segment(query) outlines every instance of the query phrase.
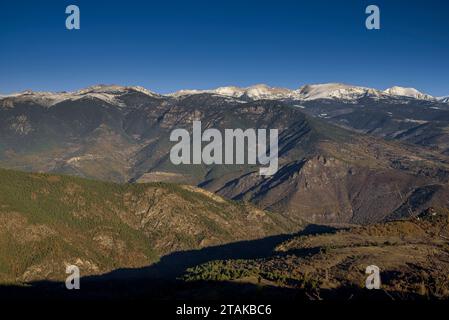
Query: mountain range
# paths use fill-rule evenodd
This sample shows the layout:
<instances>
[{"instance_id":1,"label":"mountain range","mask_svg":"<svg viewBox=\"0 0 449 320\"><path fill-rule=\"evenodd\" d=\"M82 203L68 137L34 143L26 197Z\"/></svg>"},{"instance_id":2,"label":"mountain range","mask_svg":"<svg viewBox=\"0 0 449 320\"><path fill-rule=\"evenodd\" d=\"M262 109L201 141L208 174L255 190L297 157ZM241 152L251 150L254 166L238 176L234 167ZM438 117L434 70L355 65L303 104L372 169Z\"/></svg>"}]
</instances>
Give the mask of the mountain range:
<instances>
[{"instance_id":1,"label":"mountain range","mask_svg":"<svg viewBox=\"0 0 449 320\"><path fill-rule=\"evenodd\" d=\"M384 91L341 84L307 85L295 90L258 85L246 88L224 87L212 90L183 90L166 96L136 86L97 85L74 92L24 92L0 97L0 174L0 283L16 283L44 280L61 280L66 276L62 266L75 263L96 282L136 274L140 277L181 281L181 288L193 281L227 281L288 290L299 287L308 297L321 298L315 289L356 288L364 275L363 267L373 257L388 274L388 292L399 297L413 293L422 296L447 297L446 271L447 213L449 206L449 104L445 98L435 98L411 88L394 87ZM279 129L279 169L273 176L260 176L258 165L173 165L169 156L173 142L168 139L172 130L182 128L191 132L194 119L201 121L204 129ZM212 283L192 290L203 297L223 288ZM172 287L166 295L180 294ZM186 295L192 295L188 284Z\"/></svg>"},{"instance_id":2,"label":"mountain range","mask_svg":"<svg viewBox=\"0 0 449 320\"><path fill-rule=\"evenodd\" d=\"M96 97L110 101L114 101L114 95L122 94L128 91L136 91L154 97L170 96L175 97L207 93L238 98L243 98L255 100L264 99L278 100L283 99L309 100L324 99L341 99L350 100L368 96L386 99L405 98L412 98L422 100L442 101L447 102L447 96L443 97L435 97L421 92L414 88L408 88L396 86L383 90L376 89L339 83L328 83L324 84L314 84L306 85L294 90L283 88L271 87L264 84L260 84L247 87L227 86L209 90L182 90L165 95L156 93L139 86L100 85L96 85L73 92L60 92L56 93L48 92L34 92L30 90L25 91L8 95L0 95L0 97L19 97L26 98L47 100L50 105L61 101L70 99L75 100L87 95L92 97Z\"/></svg>"},{"instance_id":3,"label":"mountain range","mask_svg":"<svg viewBox=\"0 0 449 320\"><path fill-rule=\"evenodd\" d=\"M395 86L383 91L366 87L354 86L338 83L329 83L327 84L319 84L305 85L296 90L292 90L284 88L273 88L263 84L256 85L245 88L241 88L233 86L219 88L211 90L182 90L169 95L174 96L178 96L205 93L210 93L240 98L247 98L255 100L260 99L290 99L301 100L332 99L341 99L350 100L368 96L371 97L376 97L380 99L391 99L401 97L405 97L426 100L439 100L439 98L435 98L427 94L422 93L413 88L406 88Z\"/></svg>"},{"instance_id":4,"label":"mountain range","mask_svg":"<svg viewBox=\"0 0 449 320\"><path fill-rule=\"evenodd\" d=\"M171 95L160 95L139 87L107 86L99 85L71 93L41 93L27 92L0 98L0 165L5 168L37 172L60 173L115 182L173 182L195 185L234 200L250 202L262 209L288 213L292 219L320 222L370 223L404 215L415 215L431 205L446 205L449 174L448 141L449 105L411 89L392 88L384 92L376 90L337 84L304 86L297 91L256 86L244 89L233 87L221 88L208 92L181 92ZM271 177L260 177L254 165L179 165L173 165L168 156L173 143L168 140L171 131L177 128L184 128L191 131L192 120L201 120L206 128L277 128L279 132L279 171Z\"/></svg>"}]
</instances>

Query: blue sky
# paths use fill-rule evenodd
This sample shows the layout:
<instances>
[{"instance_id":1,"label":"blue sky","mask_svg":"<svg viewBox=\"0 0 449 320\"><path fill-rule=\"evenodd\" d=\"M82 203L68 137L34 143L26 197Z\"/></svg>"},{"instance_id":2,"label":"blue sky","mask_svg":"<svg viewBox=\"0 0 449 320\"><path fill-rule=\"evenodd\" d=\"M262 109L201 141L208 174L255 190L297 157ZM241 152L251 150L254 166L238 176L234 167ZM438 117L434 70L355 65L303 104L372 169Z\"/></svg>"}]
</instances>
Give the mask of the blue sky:
<instances>
[{"instance_id":1,"label":"blue sky","mask_svg":"<svg viewBox=\"0 0 449 320\"><path fill-rule=\"evenodd\" d=\"M258 0L196 1L77 1L29 1L18 0L0 2L0 94L28 89L51 91L73 90L99 83L130 85L139 85L163 93L190 88L207 89L230 84L244 86L260 83L276 86L295 88L307 83L341 82L384 89L393 85L410 86L434 95L449 95L449 1L441 0L408 1L404 0L372 1L355 0L273 1ZM368 31L365 27L365 7L370 4L377 4L381 11L381 31ZM81 30L71 31L65 29L65 7L70 4L78 4L81 12Z\"/></svg>"}]
</instances>

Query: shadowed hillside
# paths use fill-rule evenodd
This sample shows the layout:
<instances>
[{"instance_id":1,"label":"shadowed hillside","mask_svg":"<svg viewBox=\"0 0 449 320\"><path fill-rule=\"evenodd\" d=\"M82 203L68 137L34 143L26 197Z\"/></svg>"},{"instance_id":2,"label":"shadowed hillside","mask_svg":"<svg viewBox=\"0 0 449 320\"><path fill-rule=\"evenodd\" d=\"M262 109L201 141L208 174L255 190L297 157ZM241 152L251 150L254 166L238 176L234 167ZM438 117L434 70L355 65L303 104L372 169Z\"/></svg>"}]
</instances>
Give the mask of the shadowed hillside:
<instances>
[{"instance_id":1,"label":"shadowed hillside","mask_svg":"<svg viewBox=\"0 0 449 320\"><path fill-rule=\"evenodd\" d=\"M46 279L65 279L65 268L69 263L79 266L83 275L104 273L118 268L146 266L157 261L160 256L171 252L198 248L240 240L260 238L289 231L295 227L280 215L262 211L247 205L231 202L200 189L185 186L160 183L144 184L118 184L101 182L66 176L26 173L0 169L0 282L17 282Z\"/></svg>"},{"instance_id":2,"label":"shadowed hillside","mask_svg":"<svg viewBox=\"0 0 449 320\"><path fill-rule=\"evenodd\" d=\"M188 281L229 281L269 285L306 291L310 299L326 298L329 292L347 292L346 298L350 298L350 293L356 295L364 290L366 277L365 271L367 266L376 265L381 269L381 292L388 296L393 300L410 299L447 299L449 295L449 211L442 209L437 210L430 208L416 218L405 220L400 220L363 227L354 227L330 233L310 235L298 235L277 246L270 256L262 258L214 261L189 269L184 278Z\"/></svg>"}]
</instances>

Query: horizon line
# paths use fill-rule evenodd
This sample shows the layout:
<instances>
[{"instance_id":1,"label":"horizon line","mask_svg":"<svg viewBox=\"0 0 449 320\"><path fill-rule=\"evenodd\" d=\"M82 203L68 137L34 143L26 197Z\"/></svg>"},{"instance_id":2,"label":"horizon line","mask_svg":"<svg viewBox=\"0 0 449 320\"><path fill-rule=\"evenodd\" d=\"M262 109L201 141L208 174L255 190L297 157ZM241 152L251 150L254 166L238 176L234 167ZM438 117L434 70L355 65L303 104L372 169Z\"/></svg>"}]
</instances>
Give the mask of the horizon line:
<instances>
[{"instance_id":1,"label":"horizon line","mask_svg":"<svg viewBox=\"0 0 449 320\"><path fill-rule=\"evenodd\" d=\"M68 90L37 90L29 88L17 91L6 93L0 91L0 96L10 96L16 94L23 94L27 92L39 93L43 93L47 92L52 93L73 93L94 87L106 87L111 86L137 88L138 87L160 95L167 95L174 94L181 91L208 91L223 88L233 87L241 89L247 89L259 86L265 86L271 89L284 89L292 91L299 90L305 86L324 85L330 85L332 84L371 89L383 92L391 88L397 87L417 90L421 93L437 98L445 97L448 95L439 96L426 93L415 87L397 85L390 86L384 89L369 86L346 83L347 82L315 82L311 83L306 83L295 88L284 86L272 86L266 83L257 83L250 85L241 86L233 84L222 85L206 88L192 88L186 87L178 89L174 91L164 92L164 90L160 91L154 90L142 85L134 84L101 83L92 84L80 87L78 89ZM449 89L448 94L449 96Z\"/></svg>"}]
</instances>

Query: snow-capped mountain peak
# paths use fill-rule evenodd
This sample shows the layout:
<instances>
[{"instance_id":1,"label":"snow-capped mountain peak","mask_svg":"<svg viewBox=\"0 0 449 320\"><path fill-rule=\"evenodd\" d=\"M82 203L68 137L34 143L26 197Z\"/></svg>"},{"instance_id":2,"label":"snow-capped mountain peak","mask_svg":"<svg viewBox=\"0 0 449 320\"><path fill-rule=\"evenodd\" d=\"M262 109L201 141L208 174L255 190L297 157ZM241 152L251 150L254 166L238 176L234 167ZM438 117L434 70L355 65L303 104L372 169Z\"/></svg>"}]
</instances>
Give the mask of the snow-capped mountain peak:
<instances>
[{"instance_id":1,"label":"snow-capped mountain peak","mask_svg":"<svg viewBox=\"0 0 449 320\"><path fill-rule=\"evenodd\" d=\"M80 95L92 93L115 94L122 94L126 93L130 91L135 91L143 93L150 96L159 96L159 95L155 93L140 86L127 86L111 85L107 85L99 84L101 85L96 85L88 87L87 88L76 91L75 93Z\"/></svg>"},{"instance_id":2,"label":"snow-capped mountain peak","mask_svg":"<svg viewBox=\"0 0 449 320\"><path fill-rule=\"evenodd\" d=\"M32 101L45 106L50 107L58 103L68 100L74 101L86 98L95 98L116 106L124 106L123 102L118 98L123 95L132 92L139 92L152 97L162 97L162 96L146 89L142 87L136 86L101 85L96 85L72 92L36 92L29 90L0 97L2 99L9 98L13 98L17 101Z\"/></svg>"},{"instance_id":3,"label":"snow-capped mountain peak","mask_svg":"<svg viewBox=\"0 0 449 320\"><path fill-rule=\"evenodd\" d=\"M122 97L127 94L138 92L154 98L159 98L180 97L189 95L204 94L210 94L233 98L243 101L246 100L259 100L263 99L272 100L287 100L308 101L321 99L330 100L341 100L347 103L356 103L362 98L366 97L377 100L382 99L393 99L399 102L409 103L413 99L439 101L449 103L449 97L434 98L413 88L407 88L396 86L383 91L371 88L340 83L326 83L322 84L307 84L295 90L285 88L271 87L265 84L259 84L247 87L225 86L209 90L183 90L163 96L139 86L99 85L92 86L73 92L38 92L28 91L7 95L0 96L0 100L12 98L18 101L32 101L49 107L65 100L71 100L73 101L85 98L91 98L98 99L117 106L124 106Z\"/></svg>"},{"instance_id":4,"label":"snow-capped mountain peak","mask_svg":"<svg viewBox=\"0 0 449 320\"><path fill-rule=\"evenodd\" d=\"M264 84L260 84L245 88L245 94L249 97L253 99L268 99L285 98L291 96L293 92L291 90L284 88L280 88L270 87Z\"/></svg>"},{"instance_id":5,"label":"snow-capped mountain peak","mask_svg":"<svg viewBox=\"0 0 449 320\"><path fill-rule=\"evenodd\" d=\"M390 95L407 97L424 100L434 100L434 97L431 96L423 93L414 88L409 88L397 86L393 86L393 87L386 89L384 92Z\"/></svg>"},{"instance_id":6,"label":"snow-capped mountain peak","mask_svg":"<svg viewBox=\"0 0 449 320\"><path fill-rule=\"evenodd\" d=\"M289 89L271 87L265 84L258 84L252 86L246 87L228 86L220 87L215 89L209 90L181 90L170 95L173 96L179 96L204 93L209 93L232 97L236 98L240 98L244 96L248 98L256 100L261 99L282 99L294 96L294 91Z\"/></svg>"},{"instance_id":7,"label":"snow-capped mountain peak","mask_svg":"<svg viewBox=\"0 0 449 320\"><path fill-rule=\"evenodd\" d=\"M226 87L221 87L208 91L210 92L222 95L234 97L240 97L245 94L245 89L235 86L224 86Z\"/></svg>"},{"instance_id":8,"label":"snow-capped mountain peak","mask_svg":"<svg viewBox=\"0 0 449 320\"><path fill-rule=\"evenodd\" d=\"M364 87L356 86L349 85L340 83L326 83L324 84L318 84L306 85L298 89L297 91L301 97L305 100L328 99L335 99L352 100L360 98L364 96L374 96L372 97L382 96L382 93L378 90Z\"/></svg>"}]
</instances>

